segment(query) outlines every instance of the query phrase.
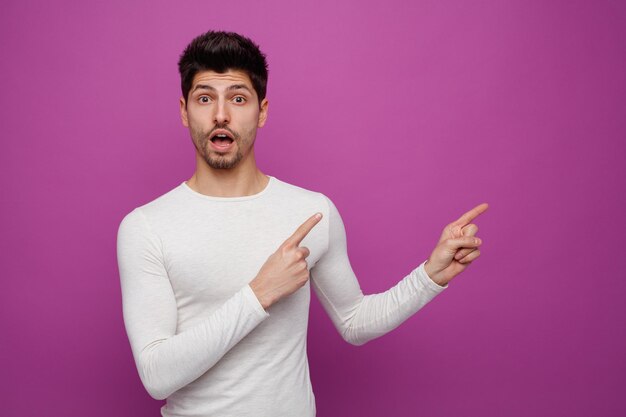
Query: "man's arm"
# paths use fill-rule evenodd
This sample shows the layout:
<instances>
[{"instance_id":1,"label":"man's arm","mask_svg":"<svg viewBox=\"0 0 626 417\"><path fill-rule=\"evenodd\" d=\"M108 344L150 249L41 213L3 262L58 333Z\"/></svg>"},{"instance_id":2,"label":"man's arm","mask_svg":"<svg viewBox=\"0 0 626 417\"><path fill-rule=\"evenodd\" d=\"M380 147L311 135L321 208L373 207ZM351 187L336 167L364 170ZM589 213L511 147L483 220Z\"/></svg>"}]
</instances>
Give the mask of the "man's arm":
<instances>
[{"instance_id":1,"label":"man's arm","mask_svg":"<svg viewBox=\"0 0 626 417\"><path fill-rule=\"evenodd\" d=\"M348 258L345 228L338 210L330 199L326 198L329 208L329 245L328 250L311 270L311 282L321 303L329 315L335 326L344 339L352 344L361 345L394 329L411 316L447 287L439 285L430 278L424 268L425 261L408 274L393 287L383 293L367 295L363 295Z\"/></svg>"},{"instance_id":2,"label":"man's arm","mask_svg":"<svg viewBox=\"0 0 626 417\"><path fill-rule=\"evenodd\" d=\"M122 292L124 322L140 377L148 393L155 399L163 399L198 378L209 369L228 351L269 315L263 308L249 285L242 288L213 313L197 325L177 334L177 309L175 297L163 261L161 242L151 229L140 209L136 209L124 218L118 230L117 250Z\"/></svg>"}]
</instances>

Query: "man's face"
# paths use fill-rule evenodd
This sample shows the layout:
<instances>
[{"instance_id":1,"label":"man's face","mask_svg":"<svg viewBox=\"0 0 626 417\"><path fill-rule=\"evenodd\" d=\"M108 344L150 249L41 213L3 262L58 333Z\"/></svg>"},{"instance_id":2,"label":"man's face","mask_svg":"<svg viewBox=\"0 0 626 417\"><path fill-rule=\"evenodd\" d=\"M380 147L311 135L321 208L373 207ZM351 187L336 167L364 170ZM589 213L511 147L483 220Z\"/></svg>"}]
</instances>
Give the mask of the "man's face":
<instances>
[{"instance_id":1,"label":"man's face","mask_svg":"<svg viewBox=\"0 0 626 417\"><path fill-rule=\"evenodd\" d=\"M259 104L258 97L247 74L238 70L230 70L224 73L217 73L213 71L203 71L195 74L187 102L181 96L180 103L181 117L184 126L188 127L197 152L210 167L216 169L228 169L234 167L251 153L258 128L263 126L266 120L268 103L266 98Z\"/></svg>"}]
</instances>

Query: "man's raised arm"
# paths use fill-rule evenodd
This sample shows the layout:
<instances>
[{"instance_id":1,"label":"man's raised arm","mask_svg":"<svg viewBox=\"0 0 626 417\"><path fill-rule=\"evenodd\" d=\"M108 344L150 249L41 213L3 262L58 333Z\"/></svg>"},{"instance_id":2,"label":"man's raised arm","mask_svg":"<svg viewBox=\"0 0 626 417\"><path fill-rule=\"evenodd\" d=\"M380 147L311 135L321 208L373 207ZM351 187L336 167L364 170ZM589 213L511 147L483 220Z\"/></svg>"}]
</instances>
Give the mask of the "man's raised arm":
<instances>
[{"instance_id":1,"label":"man's raised arm","mask_svg":"<svg viewBox=\"0 0 626 417\"><path fill-rule=\"evenodd\" d=\"M478 228L468 222L487 208L486 204L479 206L468 215L447 226L437 246L428 261L423 262L389 290L377 294L363 295L358 281L352 269L348 258L345 228L338 210L330 199L326 198L329 208L329 245L328 250L311 270L311 283L320 301L342 337L351 344L361 345L394 329L425 305L446 288L449 281L480 255L477 249L480 244L473 236ZM431 264L433 273L439 281L434 281L425 270L426 263ZM456 264L450 269L452 263Z\"/></svg>"},{"instance_id":2,"label":"man's raised arm","mask_svg":"<svg viewBox=\"0 0 626 417\"><path fill-rule=\"evenodd\" d=\"M211 315L194 327L177 334L177 309L175 297L165 268L160 240L153 232L140 210L136 209L124 218L118 232L118 260L122 290L124 321L134 357L142 382L151 396L156 399L163 399L198 378L209 369L229 350L270 315L264 310L280 299L291 294L304 285L310 278L305 258L310 254L308 248L299 246L302 240L321 219L321 214L312 216L306 221L268 258L252 281L236 293Z\"/></svg>"}]
</instances>

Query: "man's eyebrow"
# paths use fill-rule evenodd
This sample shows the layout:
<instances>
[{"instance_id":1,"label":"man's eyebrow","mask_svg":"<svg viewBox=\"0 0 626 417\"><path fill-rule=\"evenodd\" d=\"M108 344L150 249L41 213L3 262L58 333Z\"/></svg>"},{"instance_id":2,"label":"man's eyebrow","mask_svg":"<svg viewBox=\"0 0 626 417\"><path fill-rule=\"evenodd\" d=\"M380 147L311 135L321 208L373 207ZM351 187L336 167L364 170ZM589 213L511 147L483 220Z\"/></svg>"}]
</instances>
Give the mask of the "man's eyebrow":
<instances>
[{"instance_id":1,"label":"man's eyebrow","mask_svg":"<svg viewBox=\"0 0 626 417\"><path fill-rule=\"evenodd\" d=\"M252 93L250 89L244 84L233 84L235 85L230 85L227 89L227 91L230 91L243 89L249 92L250 93ZM193 88L192 93L196 91L197 90L204 90L215 91L217 90L213 87L209 85L202 84L198 84Z\"/></svg>"},{"instance_id":2,"label":"man's eyebrow","mask_svg":"<svg viewBox=\"0 0 626 417\"><path fill-rule=\"evenodd\" d=\"M251 93L251 90L244 84L236 84L229 86L227 89L227 91L231 91L236 90L243 89Z\"/></svg>"},{"instance_id":3,"label":"man's eyebrow","mask_svg":"<svg viewBox=\"0 0 626 417\"><path fill-rule=\"evenodd\" d=\"M196 92L195 91L200 89L207 90L215 91L215 88L211 86L202 84L198 84L193 88L192 92Z\"/></svg>"}]
</instances>

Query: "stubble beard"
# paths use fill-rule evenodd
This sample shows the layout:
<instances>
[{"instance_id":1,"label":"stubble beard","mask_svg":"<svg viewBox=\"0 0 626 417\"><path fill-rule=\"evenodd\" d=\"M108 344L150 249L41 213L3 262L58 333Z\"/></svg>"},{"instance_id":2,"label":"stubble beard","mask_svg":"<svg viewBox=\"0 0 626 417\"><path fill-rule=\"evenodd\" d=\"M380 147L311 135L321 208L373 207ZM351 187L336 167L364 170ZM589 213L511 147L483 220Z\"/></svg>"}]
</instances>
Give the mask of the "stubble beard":
<instances>
[{"instance_id":1,"label":"stubble beard","mask_svg":"<svg viewBox=\"0 0 626 417\"><path fill-rule=\"evenodd\" d=\"M242 145L246 145L247 143L242 143L241 136L232 130L224 126L217 126L208 132L204 132L198 129L192 129L191 132L192 139L197 150L209 166L214 169L230 169L235 167L243 158L243 154L241 150ZM211 133L218 128L227 130L233 135L234 139L237 144L236 151L233 156L232 152L226 153L220 153L210 149L208 144ZM247 140L242 141L247 142Z\"/></svg>"}]
</instances>

